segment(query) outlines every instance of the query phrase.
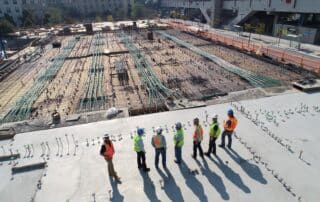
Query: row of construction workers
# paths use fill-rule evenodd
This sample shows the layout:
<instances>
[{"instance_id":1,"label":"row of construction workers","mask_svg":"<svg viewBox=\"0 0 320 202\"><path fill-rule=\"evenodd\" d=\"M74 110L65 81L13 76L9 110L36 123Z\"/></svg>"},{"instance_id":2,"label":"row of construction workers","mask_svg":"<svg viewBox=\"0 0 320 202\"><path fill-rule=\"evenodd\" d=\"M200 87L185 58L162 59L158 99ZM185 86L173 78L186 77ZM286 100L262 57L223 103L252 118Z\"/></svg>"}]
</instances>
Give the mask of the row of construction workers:
<instances>
[{"instance_id":1,"label":"row of construction workers","mask_svg":"<svg viewBox=\"0 0 320 202\"><path fill-rule=\"evenodd\" d=\"M195 128L193 136L193 152L192 156L195 160L197 157L197 151L199 151L200 157L204 158L204 155L210 157L211 154L217 155L216 150L216 141L220 135L221 131L218 121L218 116L214 115L212 119L212 124L210 124L209 135L209 144L208 151L204 153L203 152L201 144L203 140L204 131L200 123L198 118L194 118L193 123ZM155 165L156 169L159 169L158 165L160 156L162 157L162 165L165 170L167 168L166 163L166 151L167 145L165 136L162 134L163 130L161 127L156 129L156 133L151 140L151 144L155 150ZM137 128L137 134L134 138L134 150L137 154L137 159L138 169L147 172L151 169L147 167L146 162L145 150L143 141L142 137L145 133L144 128ZM104 143L101 148L100 153L104 157L108 164L109 176L114 178L117 182L121 182L120 179L114 169L112 159L115 152L114 147L108 135L104 136ZM228 110L228 118L223 125L224 129L222 133L221 143L219 146L223 148L225 147L225 138L228 137L228 143L227 147L231 149L232 143L232 135L237 125L237 119L235 118L233 110ZM175 126L176 131L174 135L173 140L175 148L175 162L179 165L182 161L182 150L184 143L184 133L182 125L179 121Z\"/></svg>"}]
</instances>

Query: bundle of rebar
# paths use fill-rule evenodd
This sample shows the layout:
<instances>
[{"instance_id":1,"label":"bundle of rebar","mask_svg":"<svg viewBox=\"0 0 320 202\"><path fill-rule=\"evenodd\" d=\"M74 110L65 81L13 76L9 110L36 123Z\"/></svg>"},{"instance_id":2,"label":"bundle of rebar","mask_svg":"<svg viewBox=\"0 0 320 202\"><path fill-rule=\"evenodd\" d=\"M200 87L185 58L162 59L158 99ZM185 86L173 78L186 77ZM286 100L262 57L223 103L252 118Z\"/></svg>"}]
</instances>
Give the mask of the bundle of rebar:
<instances>
[{"instance_id":1,"label":"bundle of rebar","mask_svg":"<svg viewBox=\"0 0 320 202\"><path fill-rule=\"evenodd\" d=\"M8 122L19 121L24 120L30 117L32 109L32 106L41 94L45 88L54 78L64 63L66 58L68 57L75 46L78 40L72 38L68 43L62 50L62 53L55 57L52 64L50 64L48 68L43 72L39 76L29 90L19 99L17 101L14 105L6 114L1 120L1 122Z\"/></svg>"},{"instance_id":2,"label":"bundle of rebar","mask_svg":"<svg viewBox=\"0 0 320 202\"><path fill-rule=\"evenodd\" d=\"M104 72L103 59L103 51L104 39L105 39L101 33L97 33L94 37L94 44L93 42L94 47L92 61L91 65L88 72L88 78L86 82L86 86L84 94L80 101L79 110L81 112L96 110L105 109L106 98L105 97L103 91Z\"/></svg>"},{"instance_id":3,"label":"bundle of rebar","mask_svg":"<svg viewBox=\"0 0 320 202\"><path fill-rule=\"evenodd\" d=\"M281 85L280 81L274 79L266 76L262 75L246 70L245 70L230 63L218 57L198 48L193 45L182 40L163 31L156 31L163 36L188 49L212 61L228 71L233 73L241 77L246 80L252 85L255 87L272 87Z\"/></svg>"},{"instance_id":4,"label":"bundle of rebar","mask_svg":"<svg viewBox=\"0 0 320 202\"><path fill-rule=\"evenodd\" d=\"M121 41L129 51L133 58L139 74L140 79L141 79L144 86L145 86L149 96L149 103L157 104L161 103L163 104L168 97L175 96L175 93L162 84L162 83L158 78L155 73L152 67L145 57L143 51L137 48L130 37L122 31L118 33L118 37L119 37Z\"/></svg>"}]
</instances>

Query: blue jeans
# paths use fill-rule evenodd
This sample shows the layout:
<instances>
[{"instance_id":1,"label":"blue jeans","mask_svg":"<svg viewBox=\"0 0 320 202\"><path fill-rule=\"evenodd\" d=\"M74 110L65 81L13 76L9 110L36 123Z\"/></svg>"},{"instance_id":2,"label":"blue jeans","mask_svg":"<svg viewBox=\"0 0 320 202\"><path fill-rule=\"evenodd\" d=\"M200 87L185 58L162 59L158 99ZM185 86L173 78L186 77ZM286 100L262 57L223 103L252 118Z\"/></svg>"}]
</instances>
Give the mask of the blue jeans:
<instances>
[{"instance_id":1,"label":"blue jeans","mask_svg":"<svg viewBox=\"0 0 320 202\"><path fill-rule=\"evenodd\" d=\"M175 146L175 156L178 163L179 161L179 164L182 160L182 147L179 147Z\"/></svg>"},{"instance_id":2,"label":"blue jeans","mask_svg":"<svg viewBox=\"0 0 320 202\"><path fill-rule=\"evenodd\" d=\"M228 139L228 146L227 144L228 148L231 148L232 144L232 136L233 132L227 131L223 131L222 136L222 140L221 144L224 148L225 144L225 138L227 135Z\"/></svg>"},{"instance_id":3,"label":"blue jeans","mask_svg":"<svg viewBox=\"0 0 320 202\"><path fill-rule=\"evenodd\" d=\"M158 167L159 161L159 157L161 153L162 159L162 164L165 169L166 167L166 149L164 148L158 148L160 149L155 149L156 153L155 160L155 165L157 169Z\"/></svg>"}]
</instances>

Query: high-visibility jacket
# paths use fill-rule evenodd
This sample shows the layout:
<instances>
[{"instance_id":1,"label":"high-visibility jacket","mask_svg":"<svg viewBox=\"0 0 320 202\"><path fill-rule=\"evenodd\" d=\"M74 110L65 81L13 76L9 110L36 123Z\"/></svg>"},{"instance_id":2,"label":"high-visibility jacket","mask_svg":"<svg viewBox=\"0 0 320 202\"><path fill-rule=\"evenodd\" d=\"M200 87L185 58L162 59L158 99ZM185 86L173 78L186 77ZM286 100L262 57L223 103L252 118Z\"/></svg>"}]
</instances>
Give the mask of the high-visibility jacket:
<instances>
[{"instance_id":1,"label":"high-visibility jacket","mask_svg":"<svg viewBox=\"0 0 320 202\"><path fill-rule=\"evenodd\" d=\"M136 137L135 135L134 142L134 151L138 152L142 151L141 145L139 143L142 139L141 140L141 136L137 135Z\"/></svg>"},{"instance_id":2,"label":"high-visibility jacket","mask_svg":"<svg viewBox=\"0 0 320 202\"><path fill-rule=\"evenodd\" d=\"M177 131L174 136L174 145L177 145L177 147L182 147L184 144L184 134L183 129L181 129Z\"/></svg>"},{"instance_id":3,"label":"high-visibility jacket","mask_svg":"<svg viewBox=\"0 0 320 202\"><path fill-rule=\"evenodd\" d=\"M103 154L104 158L107 159L111 159L113 156L115 152L112 142L111 145L107 144L104 144L105 148L105 152Z\"/></svg>"},{"instance_id":4,"label":"high-visibility jacket","mask_svg":"<svg viewBox=\"0 0 320 202\"><path fill-rule=\"evenodd\" d=\"M196 141L200 142L201 141L203 140L203 129L201 125L197 125L199 126L196 126L193 136L193 140Z\"/></svg>"},{"instance_id":5,"label":"high-visibility jacket","mask_svg":"<svg viewBox=\"0 0 320 202\"><path fill-rule=\"evenodd\" d=\"M165 137L162 135L154 135L152 139L151 143L156 149L165 148L166 148L166 144Z\"/></svg>"},{"instance_id":6,"label":"high-visibility jacket","mask_svg":"<svg viewBox=\"0 0 320 202\"><path fill-rule=\"evenodd\" d=\"M221 132L221 130L218 123L214 123L210 125L209 136L211 137L218 138ZM214 130L215 126L219 127L218 128L215 132Z\"/></svg>"},{"instance_id":7,"label":"high-visibility jacket","mask_svg":"<svg viewBox=\"0 0 320 202\"><path fill-rule=\"evenodd\" d=\"M238 122L236 118L235 117L231 117L229 116L227 121L224 122L224 130L231 132L233 132L235 129L237 125L237 121Z\"/></svg>"}]
</instances>

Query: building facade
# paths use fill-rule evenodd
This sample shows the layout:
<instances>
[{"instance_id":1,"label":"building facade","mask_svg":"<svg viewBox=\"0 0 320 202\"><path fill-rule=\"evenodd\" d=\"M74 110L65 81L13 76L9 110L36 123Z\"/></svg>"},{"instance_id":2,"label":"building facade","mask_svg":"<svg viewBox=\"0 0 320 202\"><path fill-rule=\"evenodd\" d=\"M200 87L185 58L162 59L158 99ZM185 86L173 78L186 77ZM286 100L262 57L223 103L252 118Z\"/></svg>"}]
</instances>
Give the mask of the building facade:
<instances>
[{"instance_id":1,"label":"building facade","mask_svg":"<svg viewBox=\"0 0 320 202\"><path fill-rule=\"evenodd\" d=\"M43 18L47 8L52 7L59 7L71 9L83 17L102 15L111 14L111 15L120 16L124 18L128 17L128 11L130 0L0 0L0 17L6 16L10 16L17 25L19 25L21 20L22 14L24 9L29 10L31 13L39 18Z\"/></svg>"},{"instance_id":2,"label":"building facade","mask_svg":"<svg viewBox=\"0 0 320 202\"><path fill-rule=\"evenodd\" d=\"M0 0L0 18L3 17L7 17L12 19L15 23L19 25L19 22L22 15L22 9L21 0Z\"/></svg>"}]
</instances>

